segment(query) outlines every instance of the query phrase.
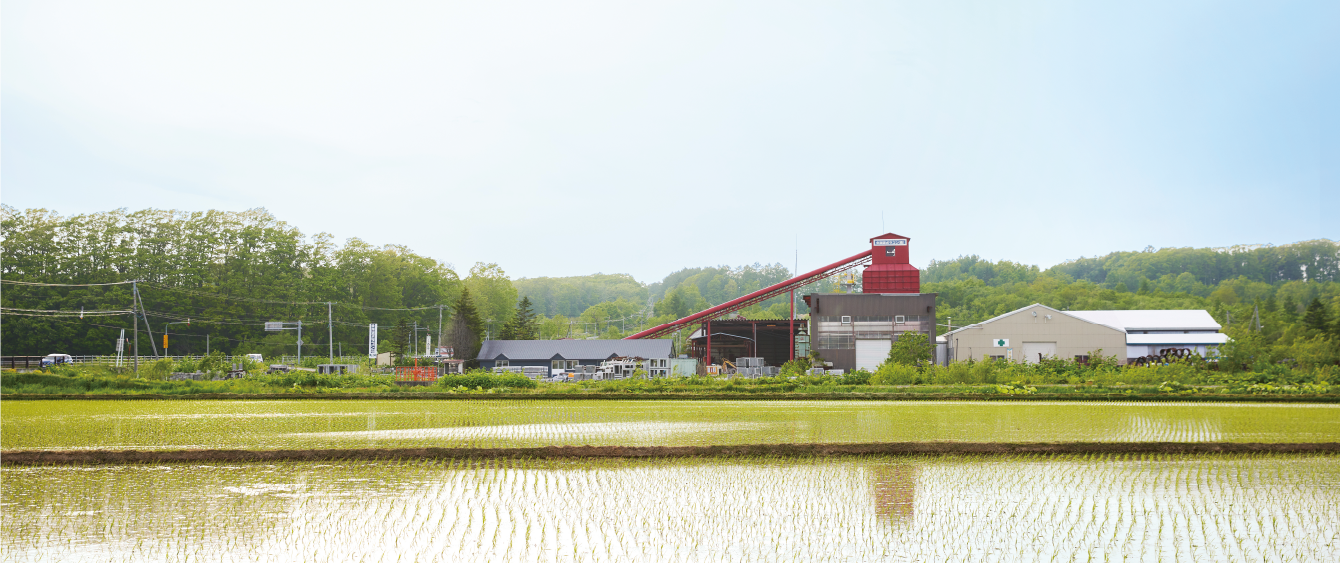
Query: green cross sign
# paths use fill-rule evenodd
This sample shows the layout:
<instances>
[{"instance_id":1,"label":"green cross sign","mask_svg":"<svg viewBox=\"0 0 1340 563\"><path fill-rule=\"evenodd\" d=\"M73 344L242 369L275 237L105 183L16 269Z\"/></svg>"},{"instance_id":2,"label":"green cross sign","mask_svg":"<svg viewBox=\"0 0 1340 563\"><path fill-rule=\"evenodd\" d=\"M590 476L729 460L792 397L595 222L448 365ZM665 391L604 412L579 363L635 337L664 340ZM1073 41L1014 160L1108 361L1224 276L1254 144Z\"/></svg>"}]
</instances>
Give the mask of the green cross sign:
<instances>
[{"instance_id":1,"label":"green cross sign","mask_svg":"<svg viewBox=\"0 0 1340 563\"><path fill-rule=\"evenodd\" d=\"M997 341L997 346L1001 346L1002 348L1005 344L1005 341L1002 339Z\"/></svg>"}]
</instances>

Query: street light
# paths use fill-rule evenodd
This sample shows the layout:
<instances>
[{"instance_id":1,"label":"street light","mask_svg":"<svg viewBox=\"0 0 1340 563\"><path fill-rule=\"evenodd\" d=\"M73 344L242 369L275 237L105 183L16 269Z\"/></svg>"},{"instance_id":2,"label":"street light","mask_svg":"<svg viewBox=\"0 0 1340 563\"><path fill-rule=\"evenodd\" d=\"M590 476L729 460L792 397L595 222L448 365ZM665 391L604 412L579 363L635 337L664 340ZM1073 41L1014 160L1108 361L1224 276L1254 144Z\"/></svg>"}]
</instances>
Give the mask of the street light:
<instances>
[{"instance_id":1,"label":"street light","mask_svg":"<svg viewBox=\"0 0 1340 563\"><path fill-rule=\"evenodd\" d=\"M303 343L301 335L302 329L302 321L295 322L264 322L265 331L297 330L297 363L301 366L301 347Z\"/></svg>"},{"instance_id":2,"label":"street light","mask_svg":"<svg viewBox=\"0 0 1340 563\"><path fill-rule=\"evenodd\" d=\"M163 342L164 354L165 358L168 354L167 353L169 339L168 338L168 326L172 324L185 324L189 326L190 322L189 317L187 321L179 321L169 322L165 323L163 334Z\"/></svg>"}]
</instances>

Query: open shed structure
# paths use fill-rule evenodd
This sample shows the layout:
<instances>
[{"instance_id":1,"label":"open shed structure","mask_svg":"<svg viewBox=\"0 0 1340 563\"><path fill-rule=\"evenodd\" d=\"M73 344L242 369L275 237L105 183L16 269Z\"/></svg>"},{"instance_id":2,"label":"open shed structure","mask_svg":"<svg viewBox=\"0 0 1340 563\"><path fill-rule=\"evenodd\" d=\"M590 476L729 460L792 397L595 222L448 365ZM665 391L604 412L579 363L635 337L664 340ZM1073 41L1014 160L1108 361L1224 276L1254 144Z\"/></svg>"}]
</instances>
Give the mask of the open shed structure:
<instances>
[{"instance_id":1,"label":"open shed structure","mask_svg":"<svg viewBox=\"0 0 1340 563\"><path fill-rule=\"evenodd\" d=\"M763 357L767 366L780 366L790 359L792 339L797 335L804 334L808 321L800 318L794 322L789 319L766 320L724 319L711 322L713 344L711 350L713 364L725 360L736 364L739 357ZM691 333L689 354L695 358L706 358L708 354L706 324Z\"/></svg>"}]
</instances>

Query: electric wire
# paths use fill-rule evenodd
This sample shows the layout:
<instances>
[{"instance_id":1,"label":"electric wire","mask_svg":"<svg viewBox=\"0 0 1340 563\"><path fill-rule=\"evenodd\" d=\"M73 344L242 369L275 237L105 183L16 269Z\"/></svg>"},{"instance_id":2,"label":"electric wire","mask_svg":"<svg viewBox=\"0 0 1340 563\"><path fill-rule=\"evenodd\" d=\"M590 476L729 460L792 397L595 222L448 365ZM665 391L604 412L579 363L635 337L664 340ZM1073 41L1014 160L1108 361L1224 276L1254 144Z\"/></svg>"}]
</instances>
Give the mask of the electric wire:
<instances>
[{"instance_id":1,"label":"electric wire","mask_svg":"<svg viewBox=\"0 0 1340 563\"><path fill-rule=\"evenodd\" d=\"M19 281L13 280L4 280L0 279L0 283L31 286L58 287L80 287L103 286L131 284L135 283L135 281L112 282L104 283L78 284L57 284Z\"/></svg>"}]
</instances>

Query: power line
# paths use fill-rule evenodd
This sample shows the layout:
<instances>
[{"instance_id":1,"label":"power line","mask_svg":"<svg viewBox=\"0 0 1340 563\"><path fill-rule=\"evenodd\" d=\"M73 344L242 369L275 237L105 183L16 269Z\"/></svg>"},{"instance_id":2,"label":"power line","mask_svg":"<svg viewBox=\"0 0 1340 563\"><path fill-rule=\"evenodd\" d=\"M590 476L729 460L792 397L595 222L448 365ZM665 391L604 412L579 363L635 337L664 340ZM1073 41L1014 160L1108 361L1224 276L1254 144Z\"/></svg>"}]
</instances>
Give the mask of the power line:
<instances>
[{"instance_id":1,"label":"power line","mask_svg":"<svg viewBox=\"0 0 1340 563\"><path fill-rule=\"evenodd\" d=\"M273 304L296 305L322 305L331 304L337 306L369 310L392 311L422 311L438 309L440 305L435 305L419 307L398 308L373 307L349 303L321 301L292 301L272 300L242 297L238 297L178 288L172 288L149 283L143 284L152 288L226 300ZM440 307L451 308L445 304Z\"/></svg>"},{"instance_id":2,"label":"power line","mask_svg":"<svg viewBox=\"0 0 1340 563\"><path fill-rule=\"evenodd\" d=\"M55 287L80 287L103 286L131 284L136 282L133 281L114 282L104 283L80 284L56 284L18 281L12 280L0 280L0 283L19 285Z\"/></svg>"},{"instance_id":3,"label":"power line","mask_svg":"<svg viewBox=\"0 0 1340 563\"><path fill-rule=\"evenodd\" d=\"M82 310L78 311L70 310L53 310L31 309L0 307L0 311L32 313L48 313L78 315L102 315L125 314L131 313L131 310L100 310L88 311Z\"/></svg>"}]
</instances>

